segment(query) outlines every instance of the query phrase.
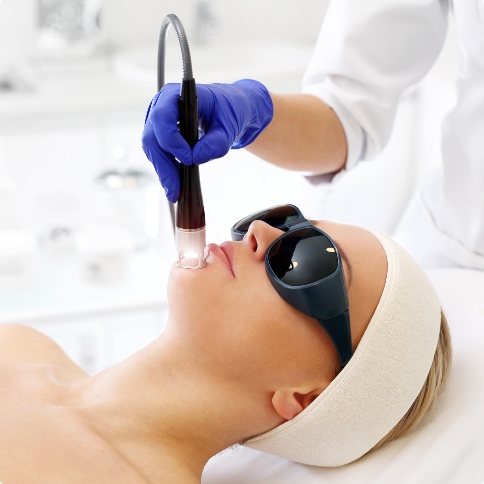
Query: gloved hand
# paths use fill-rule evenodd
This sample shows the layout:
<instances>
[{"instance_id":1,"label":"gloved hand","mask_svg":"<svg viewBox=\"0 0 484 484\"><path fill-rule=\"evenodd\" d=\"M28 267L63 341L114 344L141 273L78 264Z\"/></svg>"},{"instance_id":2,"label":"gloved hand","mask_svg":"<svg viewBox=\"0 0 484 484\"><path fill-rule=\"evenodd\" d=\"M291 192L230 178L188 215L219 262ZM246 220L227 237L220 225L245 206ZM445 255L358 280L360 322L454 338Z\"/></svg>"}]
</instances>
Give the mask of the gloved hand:
<instances>
[{"instance_id":1,"label":"gloved hand","mask_svg":"<svg viewBox=\"0 0 484 484\"><path fill-rule=\"evenodd\" d=\"M178 103L180 92L180 84L168 84L153 98L147 112L142 139L142 144L145 154L153 164L169 201L176 202L180 192L179 167L178 160L186 165L199 164L224 156L230 148L242 148L250 144L267 126L273 118L273 107L271 98L265 86L256 81L246 79L230 84L215 84L197 85L198 106L199 118L202 136L192 149L179 133L177 123L179 119Z\"/></svg>"}]
</instances>

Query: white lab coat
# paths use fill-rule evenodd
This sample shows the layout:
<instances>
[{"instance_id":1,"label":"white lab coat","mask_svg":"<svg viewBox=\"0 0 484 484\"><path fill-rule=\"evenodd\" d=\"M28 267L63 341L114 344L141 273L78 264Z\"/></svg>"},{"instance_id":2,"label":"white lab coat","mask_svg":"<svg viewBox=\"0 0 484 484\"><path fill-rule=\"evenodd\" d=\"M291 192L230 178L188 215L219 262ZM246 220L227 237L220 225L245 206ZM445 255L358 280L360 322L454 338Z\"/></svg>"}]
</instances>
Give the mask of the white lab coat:
<instances>
[{"instance_id":1,"label":"white lab coat","mask_svg":"<svg viewBox=\"0 0 484 484\"><path fill-rule=\"evenodd\" d=\"M354 167L359 161L372 159L383 149L390 136L399 102L407 89L423 78L437 58L445 39L449 7L453 11L461 50L461 61L457 84L457 104L443 123L442 142L443 166L428 176L415 196L397 231L397 238L425 267L446 266L460 266L484 269L484 0L454 0L451 6L449 0L334 0L329 6L312 59L303 81L303 91L319 97L333 108L343 125L348 143L347 169Z\"/></svg>"}]
</instances>

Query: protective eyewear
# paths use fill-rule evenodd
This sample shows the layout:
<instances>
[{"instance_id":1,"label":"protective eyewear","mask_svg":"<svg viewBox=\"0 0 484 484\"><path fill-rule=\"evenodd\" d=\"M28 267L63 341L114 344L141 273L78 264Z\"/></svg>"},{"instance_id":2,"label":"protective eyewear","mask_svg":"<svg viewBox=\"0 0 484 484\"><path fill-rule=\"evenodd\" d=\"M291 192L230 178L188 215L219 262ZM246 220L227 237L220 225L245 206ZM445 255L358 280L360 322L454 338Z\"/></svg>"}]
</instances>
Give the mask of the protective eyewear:
<instances>
[{"instance_id":1,"label":"protective eyewear","mask_svg":"<svg viewBox=\"0 0 484 484\"><path fill-rule=\"evenodd\" d=\"M265 253L265 265L268 276L277 293L287 302L300 311L317 320L330 337L337 351L343 368L350 359L352 352L349 307L341 257L337 246L328 234L311 224L296 206L288 204L276 206L250 215L237 222L232 228L232 240L239 241L243 239L253 221L259 220L285 232L272 243Z\"/></svg>"}]
</instances>

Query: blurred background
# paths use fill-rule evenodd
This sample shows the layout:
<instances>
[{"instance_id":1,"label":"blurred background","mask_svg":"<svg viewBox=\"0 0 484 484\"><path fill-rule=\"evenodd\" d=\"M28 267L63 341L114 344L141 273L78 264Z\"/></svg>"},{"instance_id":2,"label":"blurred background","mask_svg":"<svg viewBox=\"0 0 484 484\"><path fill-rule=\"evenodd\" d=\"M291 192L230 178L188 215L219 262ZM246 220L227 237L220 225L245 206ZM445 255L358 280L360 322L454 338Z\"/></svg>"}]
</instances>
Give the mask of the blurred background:
<instances>
[{"instance_id":1,"label":"blurred background","mask_svg":"<svg viewBox=\"0 0 484 484\"><path fill-rule=\"evenodd\" d=\"M142 152L140 139L146 109L156 90L156 51L160 24L167 13L176 13L186 27L197 82L229 82L242 78L256 78L276 93L300 92L301 80L326 11L329 0L21 0L0 0L0 323L19 323L33 326L54 338L75 361L92 374L121 360L159 336L167 320L166 281L170 264L175 260L174 243L166 203L152 166ZM275 168L240 149L201 168L209 241L220 242L230 238L230 225L249 213L279 203L296 203L308 217L365 225L391 234L423 173L439 163L440 121L455 101L453 90L459 55L452 24L444 48L435 66L423 81L408 92L401 106L390 143L376 161L360 163L355 170L329 185L314 184L304 175ZM181 61L174 33L169 34L167 81L181 81Z\"/></svg>"}]
</instances>

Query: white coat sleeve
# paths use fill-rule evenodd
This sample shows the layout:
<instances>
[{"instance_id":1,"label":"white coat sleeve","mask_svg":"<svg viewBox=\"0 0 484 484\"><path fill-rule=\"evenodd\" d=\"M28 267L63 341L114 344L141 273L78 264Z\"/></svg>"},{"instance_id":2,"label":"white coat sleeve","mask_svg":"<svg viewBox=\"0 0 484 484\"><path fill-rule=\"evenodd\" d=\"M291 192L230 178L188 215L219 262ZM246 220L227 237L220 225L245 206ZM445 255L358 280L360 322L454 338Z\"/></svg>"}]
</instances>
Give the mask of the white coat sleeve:
<instances>
[{"instance_id":1,"label":"white coat sleeve","mask_svg":"<svg viewBox=\"0 0 484 484\"><path fill-rule=\"evenodd\" d=\"M390 136L399 102L405 89L417 83L429 70L435 61L442 47L447 30L448 0L333 0L328 8L313 55L303 80L303 92L320 98L334 110L343 125L348 145L348 152L345 169L351 169L360 160L371 160L383 149Z\"/></svg>"}]
</instances>

